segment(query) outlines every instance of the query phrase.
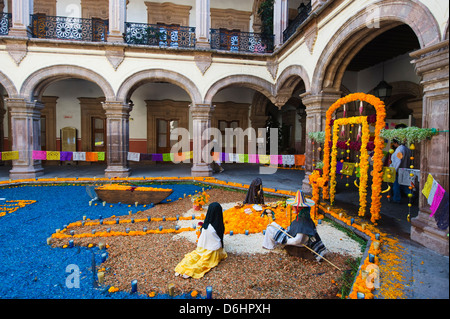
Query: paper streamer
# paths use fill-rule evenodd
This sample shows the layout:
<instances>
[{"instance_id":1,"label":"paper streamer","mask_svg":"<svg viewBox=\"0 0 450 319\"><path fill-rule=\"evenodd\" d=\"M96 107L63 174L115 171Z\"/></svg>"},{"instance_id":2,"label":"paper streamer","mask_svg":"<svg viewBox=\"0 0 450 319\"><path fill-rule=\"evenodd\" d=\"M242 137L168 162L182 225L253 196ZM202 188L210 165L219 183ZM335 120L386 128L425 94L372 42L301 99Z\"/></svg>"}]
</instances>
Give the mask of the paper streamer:
<instances>
[{"instance_id":1,"label":"paper streamer","mask_svg":"<svg viewBox=\"0 0 450 319\"><path fill-rule=\"evenodd\" d=\"M8 151L6 152L2 152L2 159L3 161L10 160L18 160L19 158L19 152L17 151Z\"/></svg>"},{"instance_id":2,"label":"paper streamer","mask_svg":"<svg viewBox=\"0 0 450 319\"><path fill-rule=\"evenodd\" d=\"M134 161L139 162L140 160L140 153L132 152L128 152L127 159L127 160L132 161Z\"/></svg>"},{"instance_id":3,"label":"paper streamer","mask_svg":"<svg viewBox=\"0 0 450 319\"><path fill-rule=\"evenodd\" d=\"M436 192L438 185L439 185L436 180L433 179L432 187L431 187L429 195L427 201L427 203L431 206L433 202L434 196Z\"/></svg>"},{"instance_id":4,"label":"paper streamer","mask_svg":"<svg viewBox=\"0 0 450 319\"><path fill-rule=\"evenodd\" d=\"M69 152L63 151L61 152L60 153L60 161L71 161L73 157L73 152Z\"/></svg>"},{"instance_id":5,"label":"paper streamer","mask_svg":"<svg viewBox=\"0 0 450 319\"><path fill-rule=\"evenodd\" d=\"M86 161L86 152L73 152L73 160L76 161Z\"/></svg>"},{"instance_id":6,"label":"paper streamer","mask_svg":"<svg viewBox=\"0 0 450 319\"><path fill-rule=\"evenodd\" d=\"M47 151L47 158L45 159L50 160L55 160L59 161L60 159L60 152L58 151Z\"/></svg>"},{"instance_id":7,"label":"paper streamer","mask_svg":"<svg viewBox=\"0 0 450 319\"><path fill-rule=\"evenodd\" d=\"M438 184L437 187L430 209L432 211L431 218L435 214L444 196L445 192L444 188L442 186Z\"/></svg>"},{"instance_id":8,"label":"paper streamer","mask_svg":"<svg viewBox=\"0 0 450 319\"><path fill-rule=\"evenodd\" d=\"M99 161L104 161L105 159L105 152L97 152L98 160Z\"/></svg>"},{"instance_id":9,"label":"paper streamer","mask_svg":"<svg viewBox=\"0 0 450 319\"><path fill-rule=\"evenodd\" d=\"M48 152L44 151L33 150L33 152L32 156L33 160L46 160L47 156L46 153Z\"/></svg>"},{"instance_id":10,"label":"paper streamer","mask_svg":"<svg viewBox=\"0 0 450 319\"><path fill-rule=\"evenodd\" d=\"M426 182L423 189L422 188L422 193L427 199L429 196L429 192L430 194L431 189L434 179L431 174L428 174Z\"/></svg>"}]
</instances>

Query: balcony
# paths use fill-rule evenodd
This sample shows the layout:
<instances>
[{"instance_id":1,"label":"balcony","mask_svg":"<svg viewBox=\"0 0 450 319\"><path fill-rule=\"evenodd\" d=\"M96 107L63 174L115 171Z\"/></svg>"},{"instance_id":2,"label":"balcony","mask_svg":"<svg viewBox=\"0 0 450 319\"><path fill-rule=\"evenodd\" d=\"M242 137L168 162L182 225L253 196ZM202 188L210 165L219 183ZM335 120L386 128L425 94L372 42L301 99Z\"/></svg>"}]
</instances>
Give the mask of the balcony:
<instances>
[{"instance_id":1,"label":"balcony","mask_svg":"<svg viewBox=\"0 0 450 319\"><path fill-rule=\"evenodd\" d=\"M11 27L12 23L11 18L12 20L12 14L10 13L0 13L0 35L8 35L9 31L9 30Z\"/></svg>"},{"instance_id":2,"label":"balcony","mask_svg":"<svg viewBox=\"0 0 450 319\"><path fill-rule=\"evenodd\" d=\"M33 38L40 38L53 39L98 42L104 42L107 40L108 26L108 20L96 19L97 18L89 19L68 17L56 16L48 16L39 14L31 15L31 33Z\"/></svg>"},{"instance_id":3,"label":"balcony","mask_svg":"<svg viewBox=\"0 0 450 319\"><path fill-rule=\"evenodd\" d=\"M195 48L195 27L188 27L175 25L151 24L129 22L125 22L125 32L124 39L127 44L132 44L153 46L179 48Z\"/></svg>"},{"instance_id":4,"label":"balcony","mask_svg":"<svg viewBox=\"0 0 450 319\"><path fill-rule=\"evenodd\" d=\"M298 10L298 14L294 19L294 20L289 23L288 27L284 30L283 35L283 42L286 42L297 30L300 25L307 19L311 12L311 0L307 5L299 7Z\"/></svg>"},{"instance_id":5,"label":"balcony","mask_svg":"<svg viewBox=\"0 0 450 319\"><path fill-rule=\"evenodd\" d=\"M215 29L210 29L211 40L211 49L235 52L267 53L273 52L274 40L273 36L269 38L265 37L258 33L244 32L237 30Z\"/></svg>"},{"instance_id":6,"label":"balcony","mask_svg":"<svg viewBox=\"0 0 450 319\"><path fill-rule=\"evenodd\" d=\"M59 16L49 16L45 14L32 14L29 29L32 38L63 40L89 42L107 42L109 21L97 18L90 19ZM125 44L180 49L194 49L196 45L196 28L171 24L152 24L132 22L125 22L125 31L123 35ZM264 54L273 52L274 46L274 36L264 36L260 33L244 32L239 30L217 29L210 29L210 49L215 50L242 53ZM0 36L7 35L12 24L11 13L0 13Z\"/></svg>"}]
</instances>

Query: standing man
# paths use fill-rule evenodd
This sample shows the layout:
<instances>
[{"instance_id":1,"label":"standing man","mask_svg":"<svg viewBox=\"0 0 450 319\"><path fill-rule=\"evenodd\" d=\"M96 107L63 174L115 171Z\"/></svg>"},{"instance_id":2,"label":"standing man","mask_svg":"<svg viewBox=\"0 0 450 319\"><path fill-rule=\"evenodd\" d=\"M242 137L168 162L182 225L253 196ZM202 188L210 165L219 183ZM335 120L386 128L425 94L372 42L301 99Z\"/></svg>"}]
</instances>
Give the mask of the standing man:
<instances>
[{"instance_id":1,"label":"standing man","mask_svg":"<svg viewBox=\"0 0 450 319\"><path fill-rule=\"evenodd\" d=\"M411 153L408 147L406 147L404 143L394 138L392 142L393 146L394 146L395 150L391 157L391 162L390 167L395 168L396 174L396 178L393 184L393 203L400 203L401 199L402 191L406 194L408 193L407 187L399 184L398 180L399 176L398 172L399 168L409 168L410 164L410 159ZM396 129L406 128L406 125L402 124L398 124L395 128Z\"/></svg>"}]
</instances>

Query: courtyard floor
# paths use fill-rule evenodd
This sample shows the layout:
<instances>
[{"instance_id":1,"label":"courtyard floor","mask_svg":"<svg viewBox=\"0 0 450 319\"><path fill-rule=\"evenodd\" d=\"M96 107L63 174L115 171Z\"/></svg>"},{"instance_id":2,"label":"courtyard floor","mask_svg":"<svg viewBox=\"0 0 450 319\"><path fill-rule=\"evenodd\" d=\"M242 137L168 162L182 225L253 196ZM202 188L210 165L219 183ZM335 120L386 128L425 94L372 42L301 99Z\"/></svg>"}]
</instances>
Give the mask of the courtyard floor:
<instances>
[{"instance_id":1,"label":"courtyard floor","mask_svg":"<svg viewBox=\"0 0 450 319\"><path fill-rule=\"evenodd\" d=\"M408 211L406 199L402 205L390 203L384 197L381 210L382 218L378 224L379 229L394 239L392 246L396 246L396 253L401 255L399 263L391 269L398 273L397 284L400 282L401 295L394 295L399 298L416 299L436 299L449 298L449 279L448 275L449 263L448 257L440 255L414 242L409 239L410 225L406 218ZM295 191L301 188L304 172L300 170L280 169L274 174L268 175L259 175L259 166L250 164L224 164L225 172L213 175L219 180L240 183L250 184L255 177L261 177L264 187ZM190 176L190 165L182 164L159 164L150 166L131 165L131 177L177 177ZM105 166L95 165L78 166L46 166L43 178L64 177L103 177ZM357 192L353 189L344 187L339 180L336 195L336 206L343 209L351 216L357 216ZM8 171L10 167L3 165L0 169L0 181L9 179ZM376 294L375 298L388 298L392 296L381 288ZM417 215L417 206L413 206L411 210L411 218Z\"/></svg>"}]
</instances>

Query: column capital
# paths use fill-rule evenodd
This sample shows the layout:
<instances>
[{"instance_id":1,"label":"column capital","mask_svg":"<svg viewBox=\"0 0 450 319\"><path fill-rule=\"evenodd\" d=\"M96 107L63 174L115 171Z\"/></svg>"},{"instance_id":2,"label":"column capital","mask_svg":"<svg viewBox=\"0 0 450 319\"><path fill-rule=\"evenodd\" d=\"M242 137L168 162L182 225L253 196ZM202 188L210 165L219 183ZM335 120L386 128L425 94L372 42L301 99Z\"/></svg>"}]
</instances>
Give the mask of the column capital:
<instances>
[{"instance_id":1,"label":"column capital","mask_svg":"<svg viewBox=\"0 0 450 319\"><path fill-rule=\"evenodd\" d=\"M308 110L308 107L311 108L318 105L330 105L332 104L340 98L341 98L341 91L330 90L328 91L323 91L319 93L316 93L306 92L300 95L302 102L306 107Z\"/></svg>"},{"instance_id":2,"label":"column capital","mask_svg":"<svg viewBox=\"0 0 450 319\"><path fill-rule=\"evenodd\" d=\"M413 63L417 74L422 77L421 83L424 87L424 93L430 85L435 86L436 81L443 82L441 81L446 80L448 84L449 56L449 40L444 40L435 45L412 52L410 55L413 59L411 63Z\"/></svg>"},{"instance_id":3,"label":"column capital","mask_svg":"<svg viewBox=\"0 0 450 319\"><path fill-rule=\"evenodd\" d=\"M215 106L211 104L191 104L189 107L193 120L199 120L197 119L203 120L210 120L213 112L214 112L215 108Z\"/></svg>"},{"instance_id":4,"label":"column capital","mask_svg":"<svg viewBox=\"0 0 450 319\"><path fill-rule=\"evenodd\" d=\"M122 114L128 116L130 111L131 112L134 105L132 102L127 103L120 101L104 101L106 102L101 102L102 104L103 109L106 111L106 115L112 114L116 114L117 115Z\"/></svg>"},{"instance_id":5,"label":"column capital","mask_svg":"<svg viewBox=\"0 0 450 319\"><path fill-rule=\"evenodd\" d=\"M40 111L45 107L43 103L37 100L35 100L31 102L26 100L27 99L19 98L6 98L5 101L5 106L10 109L11 114L18 114L22 113L33 114L37 112L37 114L40 114Z\"/></svg>"},{"instance_id":6,"label":"column capital","mask_svg":"<svg viewBox=\"0 0 450 319\"><path fill-rule=\"evenodd\" d=\"M325 2L326 4L326 0L312 0L311 3L311 11L314 11L321 7Z\"/></svg>"}]
</instances>

